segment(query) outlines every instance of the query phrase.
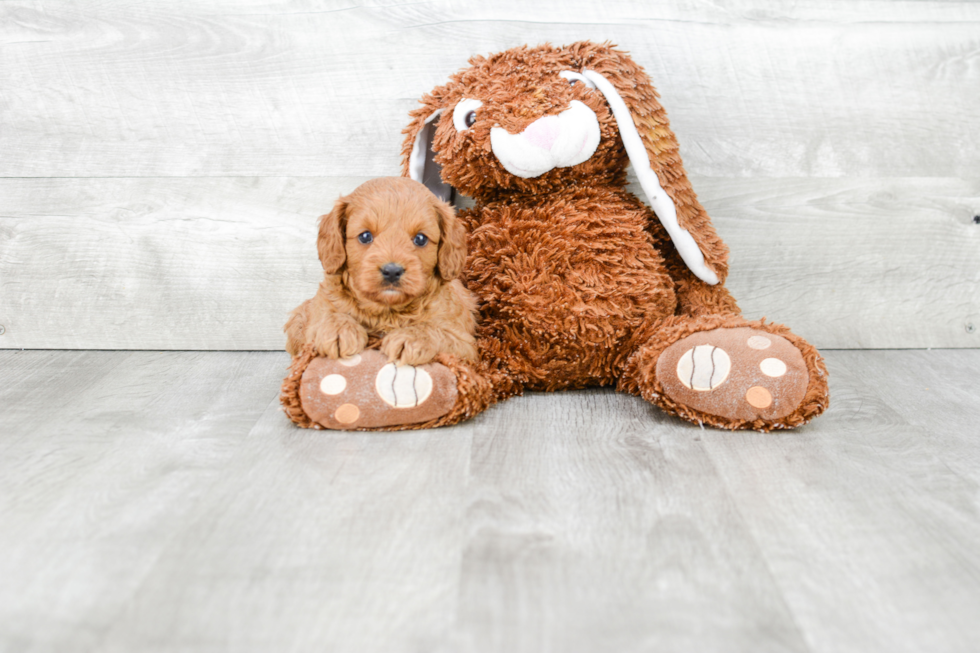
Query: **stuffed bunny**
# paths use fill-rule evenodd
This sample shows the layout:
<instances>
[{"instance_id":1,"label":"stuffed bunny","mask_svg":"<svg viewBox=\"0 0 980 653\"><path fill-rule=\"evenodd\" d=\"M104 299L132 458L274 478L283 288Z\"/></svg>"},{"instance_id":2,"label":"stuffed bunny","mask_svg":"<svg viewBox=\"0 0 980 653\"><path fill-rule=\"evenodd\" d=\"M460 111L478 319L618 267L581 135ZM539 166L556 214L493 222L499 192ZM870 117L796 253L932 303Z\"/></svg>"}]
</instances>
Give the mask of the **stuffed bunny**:
<instances>
[{"instance_id":1,"label":"stuffed bunny","mask_svg":"<svg viewBox=\"0 0 980 653\"><path fill-rule=\"evenodd\" d=\"M825 365L816 349L781 325L745 320L725 286L728 252L688 181L673 132L648 76L627 54L606 43L579 42L563 47L519 47L486 57L476 56L446 84L423 96L406 131L403 174L421 182L441 198L451 200L456 191L475 199L475 207L459 212L469 231L464 283L481 301L481 322L476 335L481 358L475 367L443 356L426 375L440 380L432 410L420 417L417 405L411 415L388 405L381 423L340 425L328 417L311 421L302 408L301 383L315 396L318 380L337 366L311 375L309 354L298 357L284 387L283 402L294 422L331 428L417 428L454 423L474 415L495 402L528 389L549 391L607 385L642 397L687 421L730 429L774 430L800 426L825 410L829 399ZM632 164L647 204L626 189L628 164ZM384 385L372 380L385 361L377 360L359 385Z\"/></svg>"}]
</instances>

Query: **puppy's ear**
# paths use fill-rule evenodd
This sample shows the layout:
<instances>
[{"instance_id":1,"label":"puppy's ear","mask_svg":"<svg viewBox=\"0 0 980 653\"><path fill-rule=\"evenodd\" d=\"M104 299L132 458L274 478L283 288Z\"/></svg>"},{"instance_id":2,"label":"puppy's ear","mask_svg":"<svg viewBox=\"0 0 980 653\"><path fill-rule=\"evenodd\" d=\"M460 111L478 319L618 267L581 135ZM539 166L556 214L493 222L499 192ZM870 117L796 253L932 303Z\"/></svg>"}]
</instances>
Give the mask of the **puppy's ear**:
<instances>
[{"instance_id":1,"label":"puppy's ear","mask_svg":"<svg viewBox=\"0 0 980 653\"><path fill-rule=\"evenodd\" d=\"M453 209L446 202L435 201L441 235L439 244L437 265L439 276L446 281L450 281L460 277L466 257L466 231L461 221L457 218Z\"/></svg>"},{"instance_id":2,"label":"puppy's ear","mask_svg":"<svg viewBox=\"0 0 980 653\"><path fill-rule=\"evenodd\" d=\"M345 249L348 201L346 197L341 197L336 202L331 212L319 218L319 225L317 245L318 254L324 270L327 274L335 274L340 271L346 261L346 253Z\"/></svg>"},{"instance_id":3,"label":"puppy's ear","mask_svg":"<svg viewBox=\"0 0 980 653\"><path fill-rule=\"evenodd\" d=\"M583 74L604 95L617 123L624 146L649 204L656 214L683 261L693 274L708 284L723 282L728 272L727 248L717 235L709 217L694 193L683 166L676 137L670 128L666 113L648 76L627 54L609 46L583 42L567 47L583 65Z\"/></svg>"}]
</instances>

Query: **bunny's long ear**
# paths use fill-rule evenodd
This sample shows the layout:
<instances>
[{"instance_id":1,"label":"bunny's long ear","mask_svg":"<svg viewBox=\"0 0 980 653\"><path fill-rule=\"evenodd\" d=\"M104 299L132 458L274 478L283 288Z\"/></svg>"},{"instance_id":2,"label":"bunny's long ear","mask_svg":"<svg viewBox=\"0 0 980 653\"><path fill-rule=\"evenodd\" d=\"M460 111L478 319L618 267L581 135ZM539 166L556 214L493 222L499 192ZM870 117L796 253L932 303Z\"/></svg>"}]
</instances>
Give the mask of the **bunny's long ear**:
<instances>
[{"instance_id":1,"label":"bunny's long ear","mask_svg":"<svg viewBox=\"0 0 980 653\"><path fill-rule=\"evenodd\" d=\"M717 235L706 212L697 199L684 170L676 137L670 129L665 111L658 101L656 91L640 68L628 60L603 74L593 69L585 69L582 74L602 92L615 117L624 146L649 204L656 214L685 264L703 282L713 285L723 282L727 274L727 248ZM622 69L627 61L633 71Z\"/></svg>"},{"instance_id":2,"label":"bunny's long ear","mask_svg":"<svg viewBox=\"0 0 980 653\"><path fill-rule=\"evenodd\" d=\"M434 159L434 153L432 143L436 127L435 122L442 113L442 109L437 109L431 112L418 115L414 112L415 119L410 127L405 131L407 137L403 152L406 158L403 174L414 180L422 183L440 199L452 205L455 198L455 190L441 179L441 167Z\"/></svg>"}]
</instances>

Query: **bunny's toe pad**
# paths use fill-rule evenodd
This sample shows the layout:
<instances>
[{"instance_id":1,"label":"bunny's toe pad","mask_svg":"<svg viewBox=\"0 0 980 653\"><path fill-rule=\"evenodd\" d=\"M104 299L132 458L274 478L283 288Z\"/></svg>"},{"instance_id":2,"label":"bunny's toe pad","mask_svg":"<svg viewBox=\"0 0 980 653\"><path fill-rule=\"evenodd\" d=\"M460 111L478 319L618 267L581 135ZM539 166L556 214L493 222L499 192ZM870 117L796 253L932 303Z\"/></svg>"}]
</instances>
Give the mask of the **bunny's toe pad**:
<instances>
[{"instance_id":1,"label":"bunny's toe pad","mask_svg":"<svg viewBox=\"0 0 980 653\"><path fill-rule=\"evenodd\" d=\"M774 420L788 415L799 407L804 398L809 380L807 368L801 352L787 340L778 335L746 327L716 329L692 334L674 343L663 352L657 361L656 374L665 394L674 401L706 414L732 420Z\"/></svg>"},{"instance_id":2,"label":"bunny's toe pad","mask_svg":"<svg viewBox=\"0 0 980 653\"><path fill-rule=\"evenodd\" d=\"M375 350L367 350L347 359L314 358L303 374L300 386L300 400L305 413L321 427L338 430L387 427L422 423L446 415L454 406L457 396L456 377L448 368L436 362L418 366L388 364L386 356Z\"/></svg>"}]
</instances>

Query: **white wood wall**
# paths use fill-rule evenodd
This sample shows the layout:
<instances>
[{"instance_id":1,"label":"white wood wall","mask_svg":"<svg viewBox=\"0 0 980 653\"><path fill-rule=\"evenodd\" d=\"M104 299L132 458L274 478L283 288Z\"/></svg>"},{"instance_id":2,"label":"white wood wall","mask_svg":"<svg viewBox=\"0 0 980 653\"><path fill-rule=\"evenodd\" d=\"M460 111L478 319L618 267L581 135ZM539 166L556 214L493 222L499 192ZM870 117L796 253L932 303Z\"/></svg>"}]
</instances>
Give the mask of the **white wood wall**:
<instances>
[{"instance_id":1,"label":"white wood wall","mask_svg":"<svg viewBox=\"0 0 980 653\"><path fill-rule=\"evenodd\" d=\"M401 130L418 97L464 65L468 57L526 43L610 40L633 53L658 85L697 191L732 250L731 288L747 314L785 323L823 348L980 346L980 169L980 3L964 2L846 0L697 2L689 0L410 2L379 5L307 0L289 2L112 0L96 3L7 0L0 2L0 319L2 348L279 349L286 312L312 293L321 273L314 251L314 223L338 195L375 176L398 174Z\"/></svg>"}]
</instances>

